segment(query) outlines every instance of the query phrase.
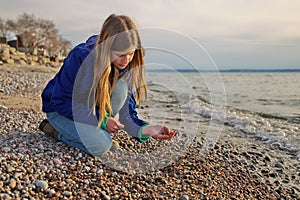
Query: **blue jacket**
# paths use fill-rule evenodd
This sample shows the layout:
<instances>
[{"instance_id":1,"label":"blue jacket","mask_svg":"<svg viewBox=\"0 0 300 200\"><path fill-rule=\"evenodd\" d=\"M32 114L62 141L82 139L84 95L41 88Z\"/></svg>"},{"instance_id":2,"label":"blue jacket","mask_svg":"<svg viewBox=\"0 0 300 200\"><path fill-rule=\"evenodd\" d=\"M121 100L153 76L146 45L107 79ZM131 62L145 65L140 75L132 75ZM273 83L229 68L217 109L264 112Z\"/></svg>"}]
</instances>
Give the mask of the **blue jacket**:
<instances>
[{"instance_id":1,"label":"blue jacket","mask_svg":"<svg viewBox=\"0 0 300 200\"><path fill-rule=\"evenodd\" d=\"M71 50L69 54L66 58L61 68L52 80L49 81L42 93L42 108L43 112L57 112L61 115L75 121L91 124L96 126L98 125L99 117L98 108L95 109L96 115L90 112L92 109L87 107L87 101L93 78L93 74L94 52L97 36L95 35L89 38L85 43L81 43ZM141 130L148 123L138 118L136 110L136 102L133 95L129 94L124 105L119 112L119 120L125 126L124 130L134 137L137 138L141 141L146 141L149 137L142 137Z\"/></svg>"}]
</instances>

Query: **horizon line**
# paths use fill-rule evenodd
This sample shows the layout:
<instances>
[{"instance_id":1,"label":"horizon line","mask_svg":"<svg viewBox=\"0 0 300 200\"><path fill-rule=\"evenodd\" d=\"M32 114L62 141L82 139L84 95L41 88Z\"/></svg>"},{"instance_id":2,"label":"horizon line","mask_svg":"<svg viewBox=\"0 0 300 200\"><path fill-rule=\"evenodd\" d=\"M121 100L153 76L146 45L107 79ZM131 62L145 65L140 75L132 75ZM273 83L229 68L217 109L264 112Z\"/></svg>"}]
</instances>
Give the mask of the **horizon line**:
<instances>
[{"instance_id":1,"label":"horizon line","mask_svg":"<svg viewBox=\"0 0 300 200\"><path fill-rule=\"evenodd\" d=\"M173 71L182 72L300 72L300 69L229 69L211 70L206 70L188 69L146 69L147 72L175 72Z\"/></svg>"}]
</instances>

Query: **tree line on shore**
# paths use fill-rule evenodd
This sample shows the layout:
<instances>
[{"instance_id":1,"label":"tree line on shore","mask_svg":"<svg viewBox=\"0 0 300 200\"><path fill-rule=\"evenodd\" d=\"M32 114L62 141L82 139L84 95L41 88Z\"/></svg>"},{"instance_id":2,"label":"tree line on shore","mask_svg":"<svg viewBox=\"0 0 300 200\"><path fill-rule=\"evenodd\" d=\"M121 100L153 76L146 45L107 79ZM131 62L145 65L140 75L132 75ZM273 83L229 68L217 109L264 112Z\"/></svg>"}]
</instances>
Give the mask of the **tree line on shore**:
<instances>
[{"instance_id":1,"label":"tree line on shore","mask_svg":"<svg viewBox=\"0 0 300 200\"><path fill-rule=\"evenodd\" d=\"M16 19L4 19L0 17L0 37L5 38L8 40L13 39L21 41L23 47L27 53L35 49L40 48L44 50L53 55L54 54L62 56L66 56L72 47L72 45L70 41L62 37L59 33L59 31L52 20L42 18L38 18L33 14L24 13L19 15ZM16 38L10 38L8 37L15 37Z\"/></svg>"}]
</instances>

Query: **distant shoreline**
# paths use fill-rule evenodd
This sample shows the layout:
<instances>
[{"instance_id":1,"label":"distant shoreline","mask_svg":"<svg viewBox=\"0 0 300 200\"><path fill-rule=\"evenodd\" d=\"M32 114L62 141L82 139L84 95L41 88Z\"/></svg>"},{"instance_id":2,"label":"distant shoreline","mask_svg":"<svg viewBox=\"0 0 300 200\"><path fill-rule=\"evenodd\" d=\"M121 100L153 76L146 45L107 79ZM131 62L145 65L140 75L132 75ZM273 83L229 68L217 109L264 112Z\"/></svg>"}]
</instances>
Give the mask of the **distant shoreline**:
<instances>
[{"instance_id":1,"label":"distant shoreline","mask_svg":"<svg viewBox=\"0 0 300 200\"><path fill-rule=\"evenodd\" d=\"M300 72L300 69L231 69L211 70L207 70L187 69L175 69L177 68L171 69L147 69L147 66L146 68L146 72L158 72L162 73L167 72L171 72L192 73L198 72L207 73L217 73L215 72L224 73L289 73ZM35 66L29 65L23 65L15 64L11 65L7 64L2 64L4 65L0 65L0 71L22 71L31 72L56 72L61 68L59 67L54 68L52 67L48 67L44 65L33 65Z\"/></svg>"},{"instance_id":2,"label":"distant shoreline","mask_svg":"<svg viewBox=\"0 0 300 200\"><path fill-rule=\"evenodd\" d=\"M206 73L207 72L211 72L230 73L287 73L296 72L300 72L300 69L237 69L219 70L205 70L187 69L175 69L171 70L161 69L148 69L145 71L150 72L178 72L189 73L202 72Z\"/></svg>"}]
</instances>

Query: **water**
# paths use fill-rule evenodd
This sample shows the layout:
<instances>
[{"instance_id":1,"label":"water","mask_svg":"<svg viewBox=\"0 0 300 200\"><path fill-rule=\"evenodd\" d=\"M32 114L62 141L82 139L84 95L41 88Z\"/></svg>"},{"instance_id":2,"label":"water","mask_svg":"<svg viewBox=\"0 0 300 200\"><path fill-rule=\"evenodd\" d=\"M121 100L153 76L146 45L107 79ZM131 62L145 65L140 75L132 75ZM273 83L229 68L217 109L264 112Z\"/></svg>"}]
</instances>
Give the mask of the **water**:
<instances>
[{"instance_id":1,"label":"water","mask_svg":"<svg viewBox=\"0 0 300 200\"><path fill-rule=\"evenodd\" d=\"M224 73L220 74L214 73L187 73L165 72L163 73L151 72L147 74L147 80L151 83L162 85L180 96L184 95L189 96L188 100L180 102L183 109L189 109L193 111L193 114L208 118L212 116L214 106L213 99L215 93L219 93L224 96L226 117L222 121L225 125L230 126L239 131L259 139L272 146L289 152L300 158L300 73ZM220 89L218 92L210 90L216 86ZM215 80L220 82L215 83L208 80ZM216 84L212 88L211 84ZM221 94L223 90L224 94Z\"/></svg>"},{"instance_id":2,"label":"water","mask_svg":"<svg viewBox=\"0 0 300 200\"><path fill-rule=\"evenodd\" d=\"M243 108L247 110L274 115L278 116L298 119L299 123L300 111L300 73L232 73L228 74L224 73L226 74L222 74L223 79L226 89L227 93L228 105L239 108Z\"/></svg>"}]
</instances>

